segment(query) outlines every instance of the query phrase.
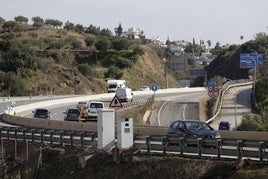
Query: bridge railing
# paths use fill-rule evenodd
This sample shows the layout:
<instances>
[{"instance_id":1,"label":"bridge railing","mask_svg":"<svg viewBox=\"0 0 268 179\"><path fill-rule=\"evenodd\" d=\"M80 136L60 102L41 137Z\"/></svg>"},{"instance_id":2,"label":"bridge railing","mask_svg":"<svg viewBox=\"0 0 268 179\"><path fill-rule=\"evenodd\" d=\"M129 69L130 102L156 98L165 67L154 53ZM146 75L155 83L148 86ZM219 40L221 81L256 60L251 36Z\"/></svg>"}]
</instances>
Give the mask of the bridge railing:
<instances>
[{"instance_id":1,"label":"bridge railing","mask_svg":"<svg viewBox=\"0 0 268 179\"><path fill-rule=\"evenodd\" d=\"M268 161L268 154L266 150L268 147L268 139L265 140L225 139L205 138L205 139L193 137L185 137L174 135L134 135L134 148L138 148L148 154L156 153L166 155L170 153L180 156L192 156L213 158L220 159L228 158L239 159L243 157L253 159L251 160ZM59 130L31 129L20 127L0 127L0 141L2 150L6 140L12 140L15 142L18 140L23 140L27 142L37 143L50 145L54 144L63 145L71 145L82 147L97 146L98 137L96 132L81 132L66 130ZM3 150L0 151L1 151L3 156ZM116 139L115 144L116 146Z\"/></svg>"}]
</instances>

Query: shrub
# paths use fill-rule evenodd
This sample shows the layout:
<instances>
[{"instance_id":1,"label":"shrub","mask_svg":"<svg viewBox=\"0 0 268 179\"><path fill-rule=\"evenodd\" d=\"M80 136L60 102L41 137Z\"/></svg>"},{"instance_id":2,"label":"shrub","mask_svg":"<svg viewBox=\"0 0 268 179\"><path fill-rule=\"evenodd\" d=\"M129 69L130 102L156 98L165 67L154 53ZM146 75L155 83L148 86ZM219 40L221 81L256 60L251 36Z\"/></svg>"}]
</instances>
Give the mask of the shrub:
<instances>
[{"instance_id":1,"label":"shrub","mask_svg":"<svg viewBox=\"0 0 268 179\"><path fill-rule=\"evenodd\" d=\"M119 68L115 66L111 66L108 70L106 74L105 73L105 78L109 78L120 79L123 75L123 74Z\"/></svg>"}]
</instances>

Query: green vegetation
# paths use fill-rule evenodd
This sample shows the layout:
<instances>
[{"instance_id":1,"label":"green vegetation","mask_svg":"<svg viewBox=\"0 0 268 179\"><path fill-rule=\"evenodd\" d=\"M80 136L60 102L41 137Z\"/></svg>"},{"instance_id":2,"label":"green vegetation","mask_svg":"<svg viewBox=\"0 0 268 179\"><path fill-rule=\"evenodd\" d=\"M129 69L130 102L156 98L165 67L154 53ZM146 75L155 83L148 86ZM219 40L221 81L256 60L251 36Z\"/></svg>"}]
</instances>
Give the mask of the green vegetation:
<instances>
[{"instance_id":1,"label":"green vegetation","mask_svg":"<svg viewBox=\"0 0 268 179\"><path fill-rule=\"evenodd\" d=\"M254 76L254 69L244 69L240 68L240 53L262 53L264 57L263 64L257 67L256 76L255 94L253 97L253 110L254 114L247 115L243 117L242 123L237 130L260 131L268 131L268 106L267 108L268 100L268 71L267 73L268 61L267 55L268 53L268 36L264 33L257 33L255 40L250 41L239 46L231 46L225 49L220 48L217 53L220 53L215 60L208 66L205 68L208 72L208 79L214 79L220 82L217 84L221 84L219 77L221 78L225 77L233 80L238 79L245 79L249 78L249 75Z\"/></svg>"},{"instance_id":2,"label":"green vegetation","mask_svg":"<svg viewBox=\"0 0 268 179\"><path fill-rule=\"evenodd\" d=\"M133 69L137 62L145 53L142 40L138 39L132 40L120 37L122 30L121 23L116 30L117 35L113 36L111 31L107 29L101 29L92 25L85 27L79 24L76 25L68 21L64 25L61 21L54 19L44 19L40 17L32 17L33 25L28 25L28 18L21 16L16 16L13 21L6 21L0 17L0 83L1 95L5 96L10 95L14 96L31 94L36 95L42 94L42 90L54 92L60 86L68 86L75 89L82 79L78 79L74 82L69 82L74 80L73 74L67 74L67 70L73 69L79 78L87 77L82 80L88 81L89 88L95 88L94 84L89 85L89 83L102 78L103 82L99 84L103 90L106 88L105 80L115 78L115 79L128 78L125 70ZM66 72L65 77L70 79L64 85L58 80L57 86L51 87L49 86L54 83L45 80L59 79L62 71ZM73 91L78 92L67 88L65 91Z\"/></svg>"}]
</instances>

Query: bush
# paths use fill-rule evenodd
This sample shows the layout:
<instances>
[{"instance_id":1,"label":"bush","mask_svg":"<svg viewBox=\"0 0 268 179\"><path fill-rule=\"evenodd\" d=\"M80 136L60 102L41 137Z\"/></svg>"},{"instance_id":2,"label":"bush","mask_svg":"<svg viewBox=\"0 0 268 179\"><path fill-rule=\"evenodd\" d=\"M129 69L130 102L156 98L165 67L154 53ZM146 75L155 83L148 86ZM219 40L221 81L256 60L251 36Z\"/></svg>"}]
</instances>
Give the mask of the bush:
<instances>
[{"instance_id":1,"label":"bush","mask_svg":"<svg viewBox=\"0 0 268 179\"><path fill-rule=\"evenodd\" d=\"M127 68L131 68L133 65L131 61L125 58L119 57L118 58L115 63L115 66L119 67L120 69Z\"/></svg>"},{"instance_id":2,"label":"bush","mask_svg":"<svg viewBox=\"0 0 268 179\"><path fill-rule=\"evenodd\" d=\"M106 74L105 73L105 78L107 78L120 79L123 75L123 74L119 68L115 66L111 66L108 70Z\"/></svg>"},{"instance_id":3,"label":"bush","mask_svg":"<svg viewBox=\"0 0 268 179\"><path fill-rule=\"evenodd\" d=\"M79 64L78 66L78 70L85 76L89 76L91 73L91 69L89 65L87 64Z\"/></svg>"},{"instance_id":4,"label":"bush","mask_svg":"<svg viewBox=\"0 0 268 179\"><path fill-rule=\"evenodd\" d=\"M242 131L268 131L268 121L266 117L259 115L250 114L243 116L242 121L242 123L238 126L237 130Z\"/></svg>"}]
</instances>

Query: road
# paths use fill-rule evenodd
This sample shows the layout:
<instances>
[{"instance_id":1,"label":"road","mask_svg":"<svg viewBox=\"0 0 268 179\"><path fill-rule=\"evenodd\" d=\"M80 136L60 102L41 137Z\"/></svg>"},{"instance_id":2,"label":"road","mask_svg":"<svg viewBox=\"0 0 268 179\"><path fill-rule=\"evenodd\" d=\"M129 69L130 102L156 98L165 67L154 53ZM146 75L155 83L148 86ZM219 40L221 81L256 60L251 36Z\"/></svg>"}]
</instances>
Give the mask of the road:
<instances>
[{"instance_id":1,"label":"road","mask_svg":"<svg viewBox=\"0 0 268 179\"><path fill-rule=\"evenodd\" d=\"M155 99L159 101L168 101L162 106L161 115L161 123L165 122L167 118L166 116L171 115L170 111L168 111L169 108L172 112L172 118L169 117L168 122L167 120L166 127L170 123L170 119L174 120L181 117L176 116L187 116L187 110L191 110L191 106L199 101L200 94L204 95L205 88L185 89L174 89L160 90L155 93L156 98ZM63 112L68 108L75 108L78 101L74 101L64 105L54 105L46 107L51 111L52 116L51 120L63 120ZM39 99L31 98L33 99L18 98L16 101L17 106L28 104L34 104L34 102L45 101L51 100L46 98L48 97L44 97ZM134 99L136 100L142 98L148 98L154 94L152 91L148 92L142 92L136 91L138 92L134 92ZM17 113L17 115L28 117L32 117L32 111L35 108L41 107L39 103L36 103L36 106L31 106L32 109L27 109L21 113ZM109 104L112 99L112 95L106 99L103 98L99 100L105 102L105 107L108 108ZM6 110L6 106L10 105L11 100L9 101L5 101L2 105L2 111ZM88 99L87 97L83 99ZM177 110L179 108L182 110ZM157 112L157 117L159 115ZM199 117L194 117L197 118Z\"/></svg>"},{"instance_id":2,"label":"road","mask_svg":"<svg viewBox=\"0 0 268 179\"><path fill-rule=\"evenodd\" d=\"M168 96L160 98L155 98L156 102L162 103L161 106L153 111L150 119L151 123L151 125L162 126L168 127L167 126L173 121L180 119L199 119L199 103L201 99L207 96L207 92L205 90L203 91L189 93L185 93L177 94L173 96Z\"/></svg>"},{"instance_id":3,"label":"road","mask_svg":"<svg viewBox=\"0 0 268 179\"><path fill-rule=\"evenodd\" d=\"M214 122L210 124L214 129L218 129L218 125L219 121L223 120L228 121L231 125L231 130L235 130L238 125L241 124L242 119L243 115L250 113L251 113L251 99L252 87L253 86L249 85L248 86L244 86L236 87L229 89L225 94L223 100L222 111L219 120L215 121Z\"/></svg>"}]
</instances>

